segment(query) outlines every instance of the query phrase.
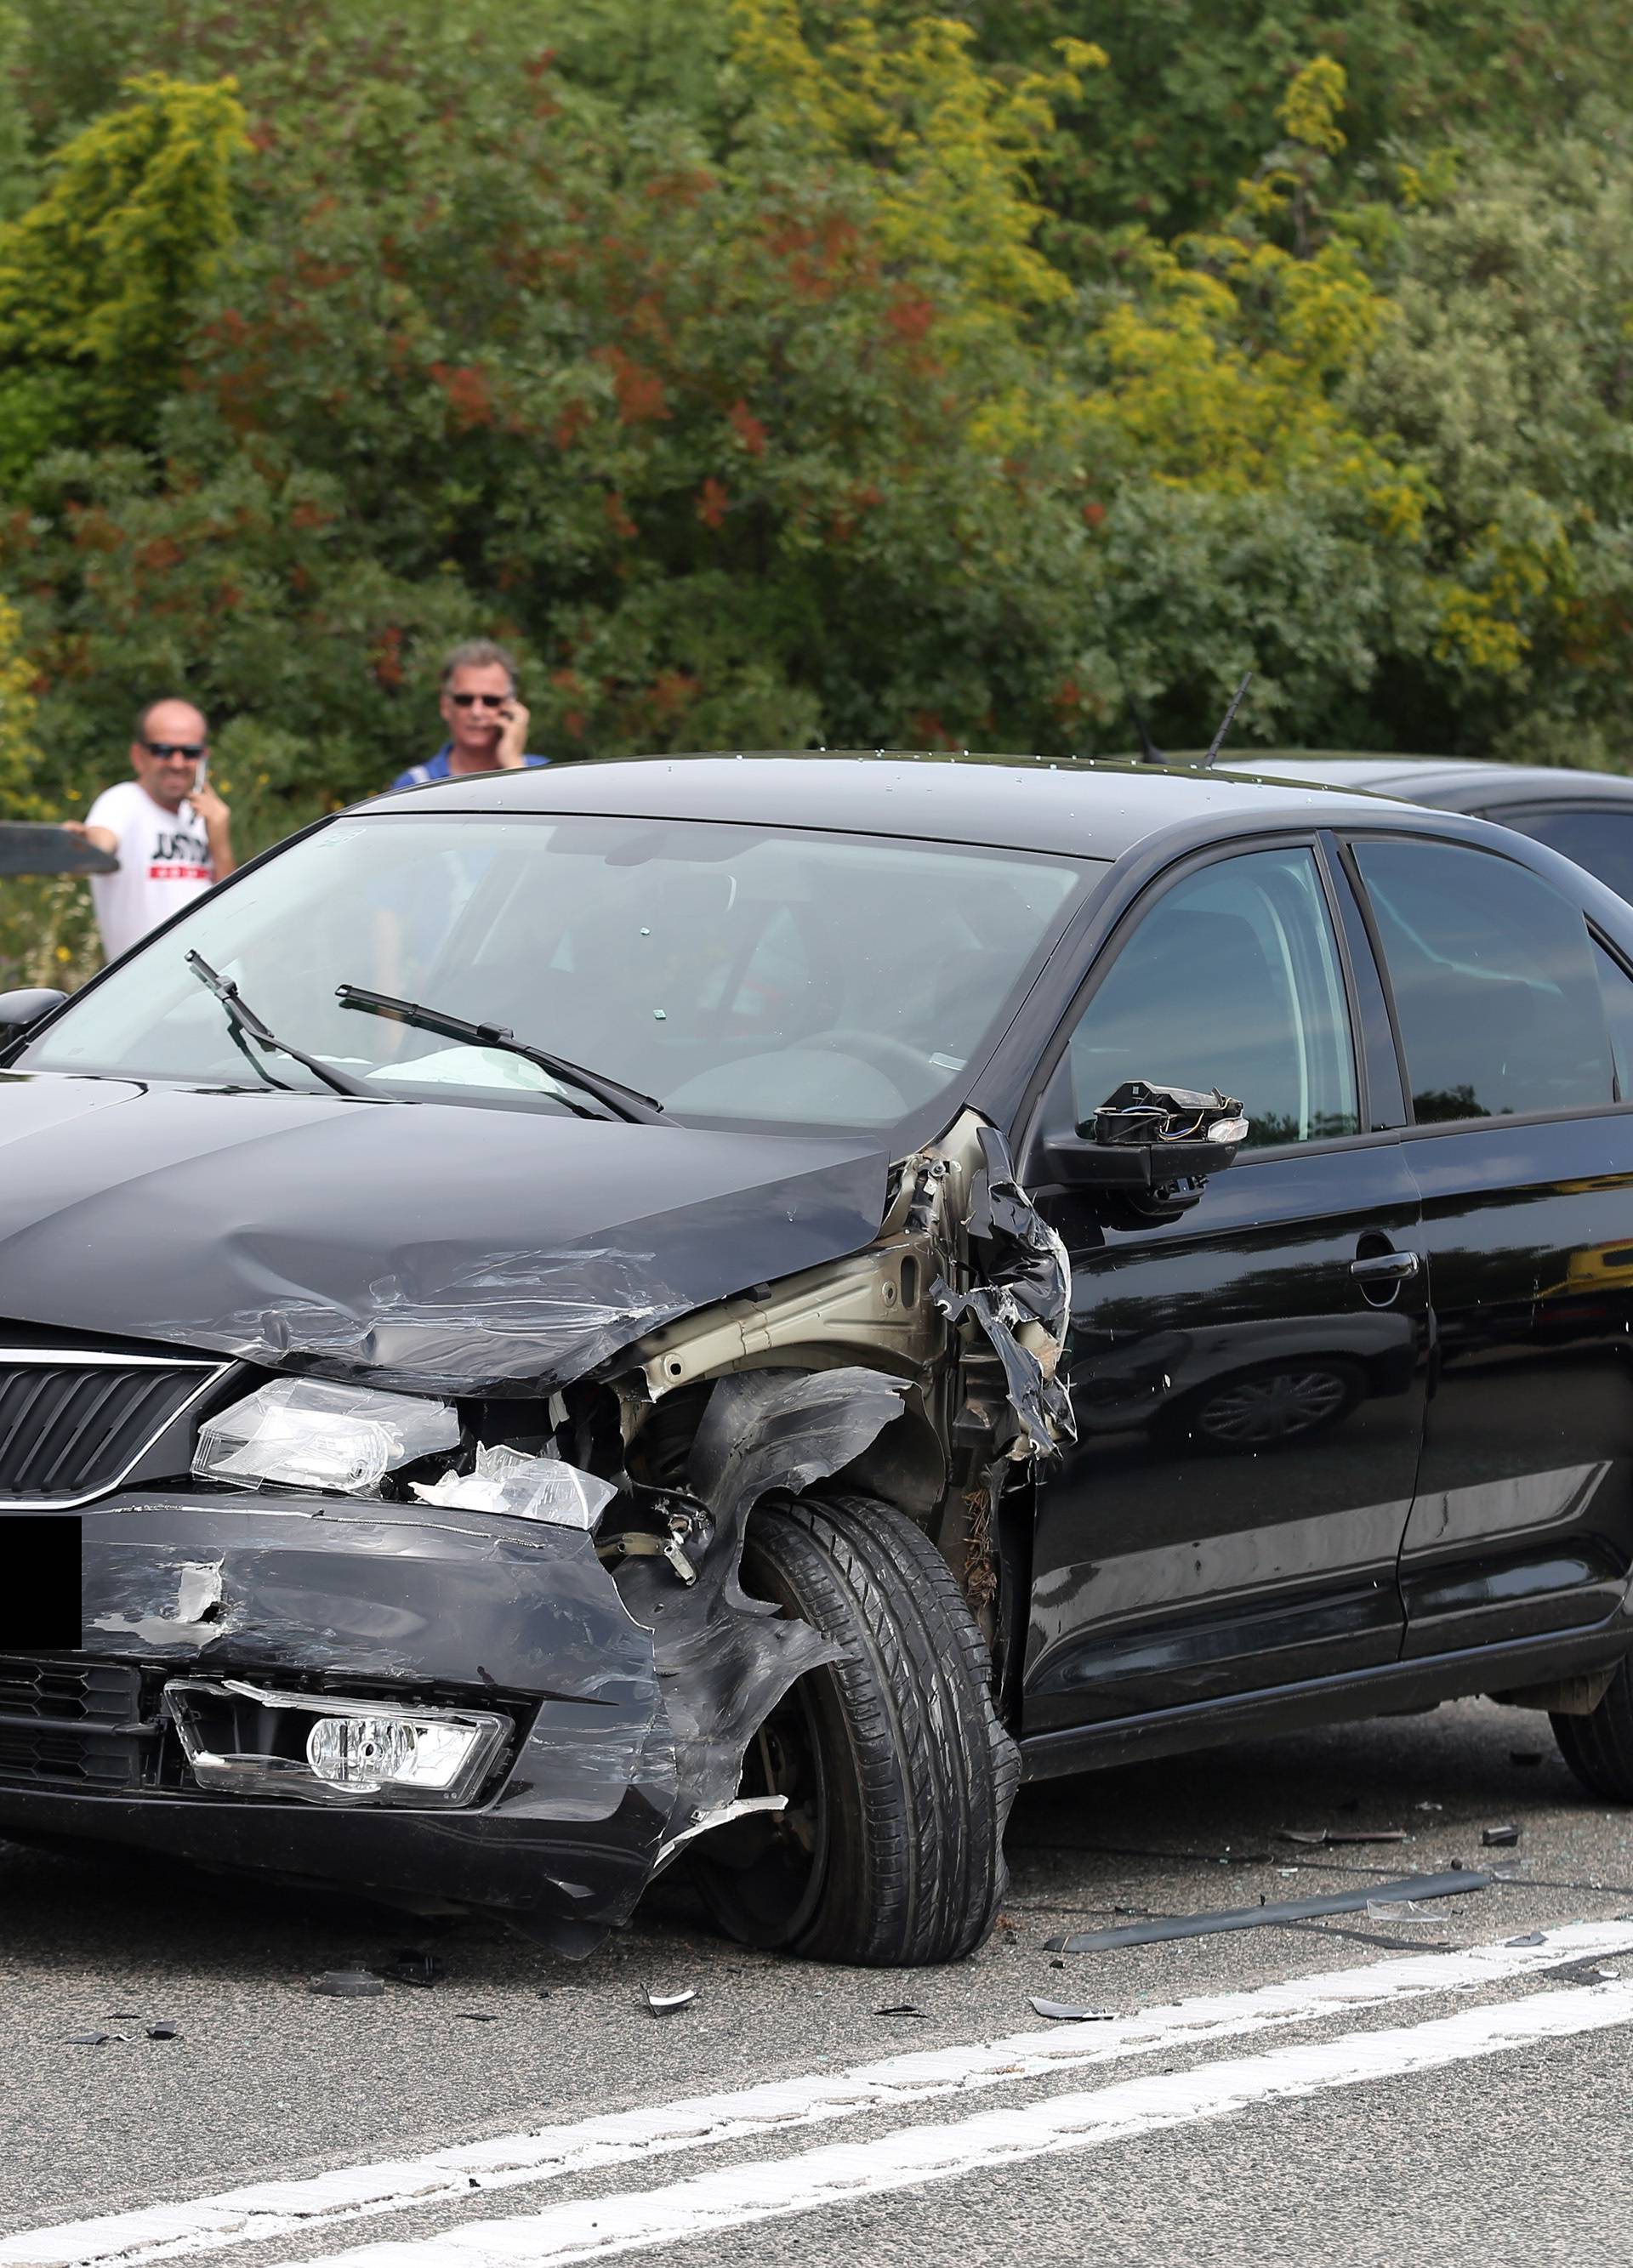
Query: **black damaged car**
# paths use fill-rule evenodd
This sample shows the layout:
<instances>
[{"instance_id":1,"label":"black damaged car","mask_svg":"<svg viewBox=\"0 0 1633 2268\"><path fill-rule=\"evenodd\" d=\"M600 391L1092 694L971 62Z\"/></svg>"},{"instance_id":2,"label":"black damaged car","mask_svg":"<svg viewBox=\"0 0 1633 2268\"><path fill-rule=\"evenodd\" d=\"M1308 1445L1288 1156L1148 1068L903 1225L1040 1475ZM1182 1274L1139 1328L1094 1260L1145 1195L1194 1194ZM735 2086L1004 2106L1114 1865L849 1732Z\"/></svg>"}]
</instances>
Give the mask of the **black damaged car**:
<instances>
[{"instance_id":1,"label":"black damaged car","mask_svg":"<svg viewBox=\"0 0 1633 2268\"><path fill-rule=\"evenodd\" d=\"M726 1929L755 1944L859 1962L940 1962L980 1944L1002 1896L1002 1825L1017 1779L1488 1691L1551 1712L1567 1758L1601 1794L1632 1799L1633 909L1547 848L1471 819L1340 792L1141 767L777 755L612 762L448 782L336 816L244 871L73 998L0 998L0 1835L100 1839L439 1910L489 1908L580 1952L678 1861Z\"/></svg>"}]
</instances>

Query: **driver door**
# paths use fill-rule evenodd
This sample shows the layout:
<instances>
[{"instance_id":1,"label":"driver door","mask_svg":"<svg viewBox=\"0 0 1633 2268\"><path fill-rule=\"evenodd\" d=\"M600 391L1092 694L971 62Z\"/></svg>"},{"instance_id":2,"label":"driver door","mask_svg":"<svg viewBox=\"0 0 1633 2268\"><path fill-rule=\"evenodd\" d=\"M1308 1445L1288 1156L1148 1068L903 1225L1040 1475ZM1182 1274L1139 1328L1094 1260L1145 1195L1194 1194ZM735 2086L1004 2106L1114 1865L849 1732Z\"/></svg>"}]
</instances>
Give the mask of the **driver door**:
<instances>
[{"instance_id":1,"label":"driver door","mask_svg":"<svg viewBox=\"0 0 1633 2268\"><path fill-rule=\"evenodd\" d=\"M1100 956L1075 1010L1041 1109L1036 1156L1130 1077L1238 1096L1253 1124L1235 1166L1204 1182L1199 1201L1178 1220L1113 1219L1089 1192L1028 1184L1071 1255L1074 1309L1067 1359L1079 1441L1040 1473L1023 1710L1028 1734L1208 1704L1223 1697L1363 1670L1397 1659L1404 1629L1396 1565L1411 1505L1424 1421L1426 1279L1417 1252L1419 1200L1398 1138L1403 1107L1376 974L1345 880L1305 843L1206 858L1150 890Z\"/></svg>"}]
</instances>

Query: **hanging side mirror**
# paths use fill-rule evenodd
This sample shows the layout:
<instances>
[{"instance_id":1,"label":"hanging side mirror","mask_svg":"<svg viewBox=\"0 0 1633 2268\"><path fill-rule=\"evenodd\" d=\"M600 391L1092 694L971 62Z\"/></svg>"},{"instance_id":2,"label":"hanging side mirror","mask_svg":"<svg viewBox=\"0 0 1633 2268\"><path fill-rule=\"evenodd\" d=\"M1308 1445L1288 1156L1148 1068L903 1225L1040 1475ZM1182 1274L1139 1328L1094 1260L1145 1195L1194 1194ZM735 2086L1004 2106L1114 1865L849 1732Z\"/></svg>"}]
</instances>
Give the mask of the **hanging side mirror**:
<instances>
[{"instance_id":1,"label":"hanging side mirror","mask_svg":"<svg viewBox=\"0 0 1633 2268\"><path fill-rule=\"evenodd\" d=\"M43 987L18 989L0 993L0 1045L21 1036L24 1032L64 1003L69 996L59 990Z\"/></svg>"},{"instance_id":2,"label":"hanging side mirror","mask_svg":"<svg viewBox=\"0 0 1633 2268\"><path fill-rule=\"evenodd\" d=\"M1232 1163L1251 1128L1239 1102L1218 1091L1186 1090L1134 1079L1125 1082L1077 1128L1075 1138L1056 1139L1048 1145L1047 1165L1052 1176L1063 1185L1095 1194L1098 1209L1111 1225L1131 1226L1173 1220L1197 1203L1207 1178Z\"/></svg>"}]
</instances>

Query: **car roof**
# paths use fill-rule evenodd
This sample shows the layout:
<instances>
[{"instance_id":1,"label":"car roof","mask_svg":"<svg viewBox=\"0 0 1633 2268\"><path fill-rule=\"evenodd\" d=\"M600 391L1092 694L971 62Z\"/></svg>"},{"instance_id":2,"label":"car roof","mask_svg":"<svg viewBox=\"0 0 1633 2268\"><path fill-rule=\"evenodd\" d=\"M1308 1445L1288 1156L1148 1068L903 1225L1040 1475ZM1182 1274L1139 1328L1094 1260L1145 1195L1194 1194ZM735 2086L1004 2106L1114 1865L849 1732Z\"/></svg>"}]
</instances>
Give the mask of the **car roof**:
<instances>
[{"instance_id":1,"label":"car roof","mask_svg":"<svg viewBox=\"0 0 1633 2268\"><path fill-rule=\"evenodd\" d=\"M743 822L907 836L1112 860L1155 834L1213 819L1255 827L1336 823L1346 814L1377 814L1377 802L1333 786L1136 762L926 752L766 752L580 760L526 770L477 774L388 794L358 808L371 814L414 808L499 814L581 814Z\"/></svg>"},{"instance_id":2,"label":"car roof","mask_svg":"<svg viewBox=\"0 0 1633 2268\"><path fill-rule=\"evenodd\" d=\"M1633 799L1633 777L1580 768L1525 766L1478 759L1293 750L1244 754L1234 759L1230 769L1238 777L1316 782L1349 790L1385 794L1447 810L1474 813L1523 803L1607 802Z\"/></svg>"}]
</instances>

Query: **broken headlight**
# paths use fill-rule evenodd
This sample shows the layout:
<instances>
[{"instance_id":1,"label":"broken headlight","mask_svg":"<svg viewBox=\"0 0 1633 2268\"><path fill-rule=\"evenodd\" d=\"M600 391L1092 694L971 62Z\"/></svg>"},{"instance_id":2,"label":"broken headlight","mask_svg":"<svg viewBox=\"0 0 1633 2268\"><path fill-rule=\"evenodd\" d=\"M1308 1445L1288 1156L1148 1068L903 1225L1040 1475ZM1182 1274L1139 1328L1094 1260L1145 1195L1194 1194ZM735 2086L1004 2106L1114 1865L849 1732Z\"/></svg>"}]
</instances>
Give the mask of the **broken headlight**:
<instances>
[{"instance_id":1,"label":"broken headlight","mask_svg":"<svg viewBox=\"0 0 1633 2268\"><path fill-rule=\"evenodd\" d=\"M233 1407L207 1419L201 1429L191 1469L198 1478L248 1489L274 1484L365 1496L377 1492L386 1473L434 1453L458 1446L461 1423L451 1404L419 1397L300 1380L279 1380L262 1387Z\"/></svg>"},{"instance_id":2,"label":"broken headlight","mask_svg":"<svg viewBox=\"0 0 1633 2268\"><path fill-rule=\"evenodd\" d=\"M511 1727L508 1719L498 1714L262 1689L240 1680L182 1680L167 1683L164 1700L195 1778L201 1787L240 1794L284 1795L310 1801L368 1801L457 1807L474 1798Z\"/></svg>"}]
</instances>

